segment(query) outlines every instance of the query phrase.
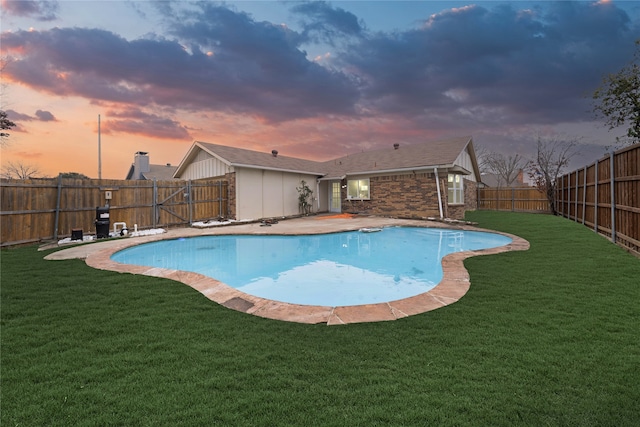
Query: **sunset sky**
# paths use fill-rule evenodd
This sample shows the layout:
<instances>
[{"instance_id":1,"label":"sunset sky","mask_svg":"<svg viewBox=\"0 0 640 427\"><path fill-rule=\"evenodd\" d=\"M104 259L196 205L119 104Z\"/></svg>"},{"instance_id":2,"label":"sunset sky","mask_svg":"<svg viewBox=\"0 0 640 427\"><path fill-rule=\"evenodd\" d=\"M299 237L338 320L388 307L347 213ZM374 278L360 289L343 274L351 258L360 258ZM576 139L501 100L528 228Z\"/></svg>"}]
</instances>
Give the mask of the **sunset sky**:
<instances>
[{"instance_id":1,"label":"sunset sky","mask_svg":"<svg viewBox=\"0 0 640 427\"><path fill-rule=\"evenodd\" d=\"M581 154L573 160L576 168L600 158L624 129L609 131L602 121L594 118L591 96L606 74L617 72L632 60L640 34L640 2L612 1L586 2L382 1L314 2L238 1L225 2L73 1L27 1L1 0L1 56L8 61L2 73L1 107L17 125L1 153L2 166L11 161L37 166L43 175L54 177L60 172L77 172L98 178L98 114L101 119L102 177L124 179L137 151L149 152L151 164L178 164L195 140L269 152L276 148L281 155L325 160L364 150L472 134L476 145L508 155L532 156L538 134L582 138Z\"/></svg>"}]
</instances>

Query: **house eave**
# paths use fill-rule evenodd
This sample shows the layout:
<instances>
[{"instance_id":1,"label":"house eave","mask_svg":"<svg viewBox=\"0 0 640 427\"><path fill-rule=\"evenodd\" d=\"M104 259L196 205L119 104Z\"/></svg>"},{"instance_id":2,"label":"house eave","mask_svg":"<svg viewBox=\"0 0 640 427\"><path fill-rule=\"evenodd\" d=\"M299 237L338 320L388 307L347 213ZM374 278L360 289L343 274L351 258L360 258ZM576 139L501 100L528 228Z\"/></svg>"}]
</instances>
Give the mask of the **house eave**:
<instances>
[{"instance_id":1,"label":"house eave","mask_svg":"<svg viewBox=\"0 0 640 427\"><path fill-rule=\"evenodd\" d=\"M274 171L290 173L294 173L310 175L321 176L325 174L321 172L308 171L278 168L262 166L258 165L254 165L235 163L231 163L230 166L236 168L244 168L253 169Z\"/></svg>"},{"instance_id":2,"label":"house eave","mask_svg":"<svg viewBox=\"0 0 640 427\"><path fill-rule=\"evenodd\" d=\"M173 178L177 178L181 176L184 172L186 168L195 155L195 147L199 148L213 157L217 159L228 166L232 166L230 162L217 154L211 151L202 145L200 141L195 141L190 148L187 154L180 163L177 168L173 175Z\"/></svg>"},{"instance_id":3,"label":"house eave","mask_svg":"<svg viewBox=\"0 0 640 427\"><path fill-rule=\"evenodd\" d=\"M447 164L443 165L435 165L425 166L406 168L392 169L382 170L373 170L357 172L348 173L343 176L350 176L373 175L379 174L400 173L409 173L419 171L433 171L435 168L448 171L455 172L466 175L470 175L471 172L457 165ZM334 179L338 179L338 177L329 177L321 179L325 180Z\"/></svg>"},{"instance_id":4,"label":"house eave","mask_svg":"<svg viewBox=\"0 0 640 427\"><path fill-rule=\"evenodd\" d=\"M319 178L319 181L332 181L345 179L347 175L343 175L339 176L332 175L330 176L321 176L323 177Z\"/></svg>"}]
</instances>

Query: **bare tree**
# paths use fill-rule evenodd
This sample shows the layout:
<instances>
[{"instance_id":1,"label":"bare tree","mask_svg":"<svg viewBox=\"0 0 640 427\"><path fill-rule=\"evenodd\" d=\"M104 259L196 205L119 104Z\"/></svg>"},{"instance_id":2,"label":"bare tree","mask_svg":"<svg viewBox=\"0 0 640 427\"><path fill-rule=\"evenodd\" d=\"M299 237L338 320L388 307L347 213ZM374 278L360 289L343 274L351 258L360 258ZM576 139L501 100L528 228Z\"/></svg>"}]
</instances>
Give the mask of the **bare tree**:
<instances>
[{"instance_id":1,"label":"bare tree","mask_svg":"<svg viewBox=\"0 0 640 427\"><path fill-rule=\"evenodd\" d=\"M556 200L557 184L557 180L568 165L570 161L578 152L577 147L579 144L579 138L564 138L556 136L545 138L538 136L537 145L537 152L535 160L530 162L528 168L530 177L533 181L535 186L546 194L549 204L550 209L555 216L557 213Z\"/></svg>"},{"instance_id":2,"label":"bare tree","mask_svg":"<svg viewBox=\"0 0 640 427\"><path fill-rule=\"evenodd\" d=\"M481 175L491 172L489 165L489 159L492 154L485 146L477 145L474 150L476 157L478 168Z\"/></svg>"},{"instance_id":3,"label":"bare tree","mask_svg":"<svg viewBox=\"0 0 640 427\"><path fill-rule=\"evenodd\" d=\"M25 164L21 162L8 162L8 164L2 167L2 178L9 179L16 179L25 180L35 178L40 178L43 176L39 176L41 173L38 167L33 165Z\"/></svg>"},{"instance_id":4,"label":"bare tree","mask_svg":"<svg viewBox=\"0 0 640 427\"><path fill-rule=\"evenodd\" d=\"M508 157L500 153L491 153L487 159L488 168L492 173L496 175L498 182L498 187L504 186L509 187L517 179L520 172L527 166L528 162L525 158L518 154L514 156L509 155Z\"/></svg>"}]
</instances>

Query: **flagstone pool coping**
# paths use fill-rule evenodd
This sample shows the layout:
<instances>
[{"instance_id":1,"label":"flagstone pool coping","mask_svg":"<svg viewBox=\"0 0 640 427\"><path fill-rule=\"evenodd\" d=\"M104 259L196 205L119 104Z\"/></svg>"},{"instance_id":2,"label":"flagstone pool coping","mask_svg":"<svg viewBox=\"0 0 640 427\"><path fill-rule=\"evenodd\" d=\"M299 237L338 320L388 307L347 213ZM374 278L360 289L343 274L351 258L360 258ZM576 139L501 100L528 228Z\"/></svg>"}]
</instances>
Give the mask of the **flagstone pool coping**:
<instances>
[{"instance_id":1,"label":"flagstone pool coping","mask_svg":"<svg viewBox=\"0 0 640 427\"><path fill-rule=\"evenodd\" d=\"M209 299L230 309L265 318L299 323L336 325L365 322L390 321L434 310L456 302L466 294L470 287L469 275L463 264L464 259L474 256L496 254L511 251L529 250L529 242L515 235L480 228L463 223L422 220L411 220L359 215L351 218L313 216L281 220L269 226L265 226L261 223L245 223L207 228L182 228L170 229L165 233L150 236L122 238L75 246L46 255L46 260L57 260L77 258L84 259L87 265L97 269L165 278L183 283L198 291ZM382 228L392 226L411 226L494 232L512 238L511 244L495 248L453 253L442 258L443 280L430 291L411 297L383 303L349 306L317 306L293 304L261 298L241 292L217 280L200 274L176 270L123 264L110 260L112 254L125 248L153 241L195 236L240 234L283 235L306 235L358 230L364 228Z\"/></svg>"}]
</instances>

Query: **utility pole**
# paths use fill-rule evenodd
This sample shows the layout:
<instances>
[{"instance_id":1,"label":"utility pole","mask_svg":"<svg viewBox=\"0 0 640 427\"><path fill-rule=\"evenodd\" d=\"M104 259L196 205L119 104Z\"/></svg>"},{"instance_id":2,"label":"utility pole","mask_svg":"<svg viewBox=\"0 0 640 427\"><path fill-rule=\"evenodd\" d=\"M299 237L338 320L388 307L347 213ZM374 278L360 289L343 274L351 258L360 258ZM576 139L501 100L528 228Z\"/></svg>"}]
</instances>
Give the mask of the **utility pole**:
<instances>
[{"instance_id":1,"label":"utility pole","mask_svg":"<svg viewBox=\"0 0 640 427\"><path fill-rule=\"evenodd\" d=\"M101 170L102 169L101 164L101 140L100 119L100 113L98 116L98 179L102 179L102 175Z\"/></svg>"}]
</instances>

